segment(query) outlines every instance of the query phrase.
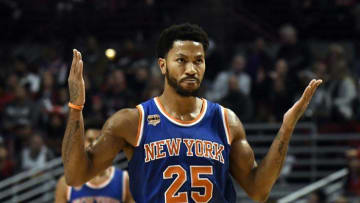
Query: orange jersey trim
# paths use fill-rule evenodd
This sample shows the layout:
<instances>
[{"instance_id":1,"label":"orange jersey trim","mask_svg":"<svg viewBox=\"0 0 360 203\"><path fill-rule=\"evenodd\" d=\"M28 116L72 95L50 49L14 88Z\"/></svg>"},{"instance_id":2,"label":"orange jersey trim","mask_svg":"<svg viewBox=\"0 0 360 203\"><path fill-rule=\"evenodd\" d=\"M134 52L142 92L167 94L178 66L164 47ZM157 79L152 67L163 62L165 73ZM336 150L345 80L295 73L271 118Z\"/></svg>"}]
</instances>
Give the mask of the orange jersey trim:
<instances>
[{"instance_id":1,"label":"orange jersey trim","mask_svg":"<svg viewBox=\"0 0 360 203\"><path fill-rule=\"evenodd\" d=\"M142 137L141 134L142 134L143 122L144 115L143 115L144 113L142 107L139 105L135 107L138 109L139 115L138 127L137 131L136 140L136 147L139 146L140 142L140 138Z\"/></svg>"},{"instance_id":2,"label":"orange jersey trim","mask_svg":"<svg viewBox=\"0 0 360 203\"><path fill-rule=\"evenodd\" d=\"M227 132L229 143L230 145L232 140L231 138L230 127L229 128L228 117L228 112L226 108L222 109L224 110L225 126Z\"/></svg>"},{"instance_id":3,"label":"orange jersey trim","mask_svg":"<svg viewBox=\"0 0 360 203\"><path fill-rule=\"evenodd\" d=\"M160 109L161 107L162 112L166 114L169 118L179 123L184 124L191 124L197 122L202 116L205 111L205 110L204 106L205 107L204 103L205 105L205 100L202 98L201 97L202 103L202 105L201 110L198 116L194 119L189 121L185 121L181 120L175 118L166 111L164 107L160 101L158 97L155 97L155 99L159 105Z\"/></svg>"}]
</instances>

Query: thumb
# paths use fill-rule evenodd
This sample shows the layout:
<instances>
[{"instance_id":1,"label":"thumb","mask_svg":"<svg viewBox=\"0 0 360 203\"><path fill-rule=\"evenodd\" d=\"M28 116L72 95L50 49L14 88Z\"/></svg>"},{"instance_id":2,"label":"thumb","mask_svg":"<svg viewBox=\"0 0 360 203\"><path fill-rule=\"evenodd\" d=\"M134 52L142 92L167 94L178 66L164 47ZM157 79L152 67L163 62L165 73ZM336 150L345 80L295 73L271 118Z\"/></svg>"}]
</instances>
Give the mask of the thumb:
<instances>
[{"instance_id":1,"label":"thumb","mask_svg":"<svg viewBox=\"0 0 360 203\"><path fill-rule=\"evenodd\" d=\"M79 62L79 77L82 78L83 76L83 62L81 59Z\"/></svg>"}]
</instances>

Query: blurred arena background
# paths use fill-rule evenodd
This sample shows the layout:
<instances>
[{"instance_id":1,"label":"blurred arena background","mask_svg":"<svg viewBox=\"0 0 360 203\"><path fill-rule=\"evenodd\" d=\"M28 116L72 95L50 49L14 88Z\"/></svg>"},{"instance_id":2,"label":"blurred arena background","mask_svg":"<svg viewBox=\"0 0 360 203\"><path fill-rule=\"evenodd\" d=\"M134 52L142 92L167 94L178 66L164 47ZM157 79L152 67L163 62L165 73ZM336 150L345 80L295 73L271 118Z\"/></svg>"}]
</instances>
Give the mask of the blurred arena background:
<instances>
[{"instance_id":1,"label":"blurred arena background","mask_svg":"<svg viewBox=\"0 0 360 203\"><path fill-rule=\"evenodd\" d=\"M73 48L77 48L83 54L86 84L86 104L84 109L85 127L101 125L108 116L123 107L131 107L162 92L162 77L156 64L155 44L161 30L174 23L189 22L199 24L208 32L211 42L206 61L207 70L201 93L203 97L216 101L234 110L245 125L250 143L259 159L263 157L276 133L284 113L300 95L311 77L324 79L324 84L320 87L293 136L284 168L280 178L273 190L269 202L357 202L360 194L360 93L359 89L360 61L360 0L278 0L264 1L242 0L34 0L0 0L0 198L0 202L53 202L56 179L63 173L60 157L62 137L65 129L68 107L67 77ZM251 202L238 187L238 202ZM117 160L118 167L127 168L127 163L121 153Z\"/></svg>"}]
</instances>

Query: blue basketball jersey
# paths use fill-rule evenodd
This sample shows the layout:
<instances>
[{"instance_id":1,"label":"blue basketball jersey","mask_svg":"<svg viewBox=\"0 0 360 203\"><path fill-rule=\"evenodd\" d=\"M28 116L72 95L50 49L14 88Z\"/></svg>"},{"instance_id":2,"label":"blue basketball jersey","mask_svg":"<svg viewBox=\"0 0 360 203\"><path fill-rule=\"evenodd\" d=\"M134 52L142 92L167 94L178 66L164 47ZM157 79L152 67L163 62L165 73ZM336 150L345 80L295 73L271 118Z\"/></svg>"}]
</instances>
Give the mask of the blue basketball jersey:
<instances>
[{"instance_id":1,"label":"blue basketball jersey","mask_svg":"<svg viewBox=\"0 0 360 203\"><path fill-rule=\"evenodd\" d=\"M114 167L111 167L111 175L109 179L105 182L98 186L91 185L89 182L80 187L68 187L68 202L73 203L94 202L98 202L119 203L124 202L125 194L125 181L127 174L123 171Z\"/></svg>"},{"instance_id":2,"label":"blue basketball jersey","mask_svg":"<svg viewBox=\"0 0 360 203\"><path fill-rule=\"evenodd\" d=\"M200 114L192 121L185 121L177 120L167 113L157 97L137 106L140 113L140 118L137 139L137 141L132 158L129 163L130 190L134 198L137 203L148 203L199 202L232 203L236 201L236 195L230 175L229 170L230 141L227 120L227 114L223 107L217 104L202 99L203 102Z\"/></svg>"}]
</instances>

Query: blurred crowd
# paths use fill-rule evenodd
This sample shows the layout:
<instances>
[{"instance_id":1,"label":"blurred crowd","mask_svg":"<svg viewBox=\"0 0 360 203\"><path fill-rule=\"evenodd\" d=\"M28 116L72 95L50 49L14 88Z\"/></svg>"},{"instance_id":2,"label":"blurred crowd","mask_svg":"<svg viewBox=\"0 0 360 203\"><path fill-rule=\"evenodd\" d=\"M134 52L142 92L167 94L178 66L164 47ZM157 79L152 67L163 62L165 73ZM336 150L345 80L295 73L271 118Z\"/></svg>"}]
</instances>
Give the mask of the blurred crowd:
<instances>
[{"instance_id":1,"label":"blurred crowd","mask_svg":"<svg viewBox=\"0 0 360 203\"><path fill-rule=\"evenodd\" d=\"M213 41L207 56L207 72L199 95L232 109L244 123L255 122L281 122L283 114L301 95L308 82L313 78L320 78L324 81L312 100L303 120L316 122L324 130L335 123L349 130L349 123L355 123L359 116L359 82L357 61L349 61L345 47L338 43L329 43L324 53L314 56L305 43L300 43L294 27L290 25L283 25L279 32L282 40L278 43L271 42L271 46L277 48L270 49L270 43L260 37L250 43L239 44L239 48L235 50L229 61L215 61L221 58ZM8 56L1 64L0 87L1 136L6 147L7 153L16 163L9 164L24 170L60 154L61 142L66 123L68 97L67 78L71 60L71 49L67 49L60 43L52 42L48 44L38 44L16 45L6 52ZM85 65L86 103L83 112L87 125L96 125L105 121L105 119L121 108L132 107L145 100L158 95L162 92L163 77L160 73L154 54L148 55L134 41L126 40L113 46L116 56L105 56L105 50L110 47L103 46L93 35L72 45L82 52Z\"/></svg>"},{"instance_id":2,"label":"blurred crowd","mask_svg":"<svg viewBox=\"0 0 360 203\"><path fill-rule=\"evenodd\" d=\"M188 18L181 18L174 2L156 0L118 1L93 1L93 5L81 0L57 1L36 0L39 4L27 1L8 1L0 0L0 12L3 16L1 23L8 21L11 29L6 29L2 34L13 40L0 48L0 180L21 171L45 165L48 160L61 155L61 141L65 130L69 98L67 86L67 79L72 57L72 48L76 48L82 53L84 62L84 76L86 88L86 102L83 112L86 127L102 125L108 116L125 107L134 107L141 102L158 95L162 93L163 79L158 67L154 49L159 30L177 18L174 23ZM304 89L311 79L320 78L324 81L314 96L304 116L303 121L315 122L320 132L354 132L360 130L359 78L360 74L360 46L356 40L337 41L333 40L310 39L302 30L316 24L315 10L320 6L319 1L294 1L288 8L302 8L300 15L311 14L302 25L299 20L294 19L292 24L273 25L271 31L276 28L276 32L264 32L257 30L256 35L250 37L247 33L255 31L245 25L232 28L228 34L205 23L210 39L210 45L206 58L207 69L199 96L219 103L233 110L244 123L277 123L282 121L282 116L301 95ZM352 22L351 26L355 29L358 4L356 0L342 0L334 3L336 9L351 9ZM239 3L245 8L250 4L246 1L224 1L224 7L235 6ZM218 17L222 11L216 1L208 1L220 8L212 16ZM120 22L126 27L123 31L115 30ZM111 49L115 55L105 55L106 50ZM181 1L183 6L195 2ZM235 12L244 13L237 7L233 7ZM21 35L23 40L18 42L14 39ZM41 12L29 19L26 16ZM224 20L225 26L233 19ZM106 28L101 25L101 21L106 22ZM57 25L60 24L68 25L65 28ZM358 182L350 184L360 187ZM340 16L337 20L348 19ZM197 10L188 9L190 13ZM267 16L263 12L260 17ZM194 22L202 21L195 18Z\"/></svg>"}]
</instances>

